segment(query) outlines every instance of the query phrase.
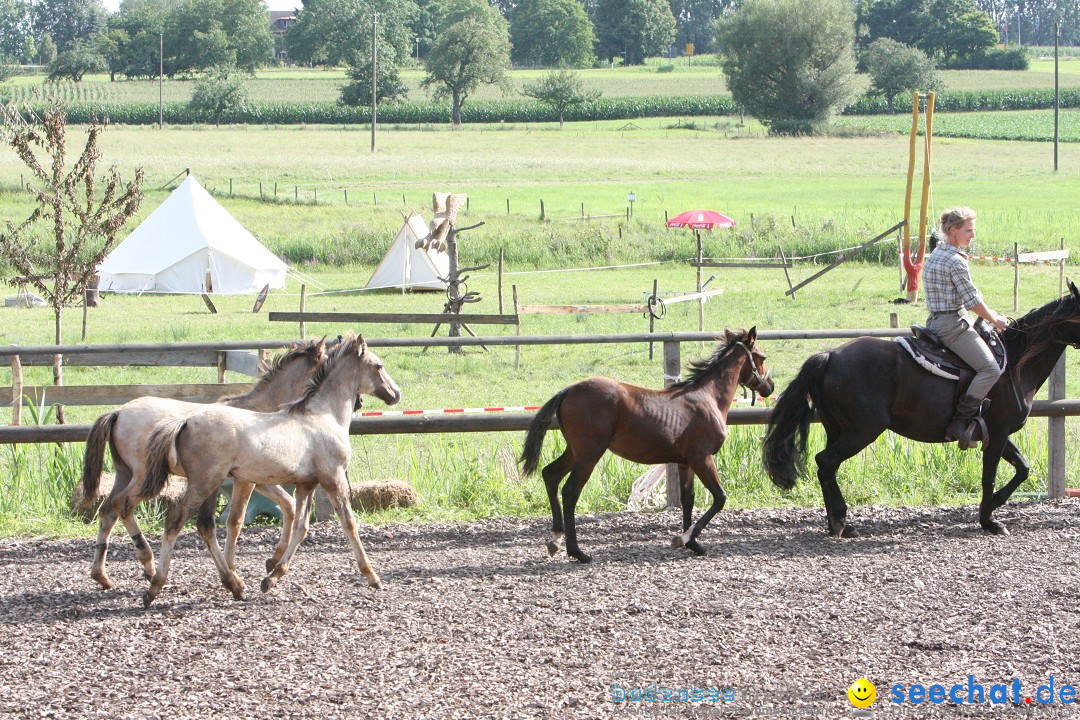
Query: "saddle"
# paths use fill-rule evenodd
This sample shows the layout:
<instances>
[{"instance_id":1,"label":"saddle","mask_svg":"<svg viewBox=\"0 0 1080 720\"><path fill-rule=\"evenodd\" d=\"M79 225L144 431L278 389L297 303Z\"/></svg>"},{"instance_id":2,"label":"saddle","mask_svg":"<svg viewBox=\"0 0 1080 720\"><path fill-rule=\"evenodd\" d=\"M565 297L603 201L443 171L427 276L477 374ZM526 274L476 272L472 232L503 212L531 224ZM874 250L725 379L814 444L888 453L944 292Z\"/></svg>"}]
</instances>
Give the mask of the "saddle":
<instances>
[{"instance_id":1,"label":"saddle","mask_svg":"<svg viewBox=\"0 0 1080 720\"><path fill-rule=\"evenodd\" d=\"M961 388L966 389L975 374L968 364L944 345L939 337L926 327L915 325L911 327L913 337L900 337L896 339L920 366L932 374L948 379L958 381L957 395L962 395ZM1000 369L1004 371L1007 365L1005 346L996 332L981 318L977 318L973 327L985 341Z\"/></svg>"}]
</instances>

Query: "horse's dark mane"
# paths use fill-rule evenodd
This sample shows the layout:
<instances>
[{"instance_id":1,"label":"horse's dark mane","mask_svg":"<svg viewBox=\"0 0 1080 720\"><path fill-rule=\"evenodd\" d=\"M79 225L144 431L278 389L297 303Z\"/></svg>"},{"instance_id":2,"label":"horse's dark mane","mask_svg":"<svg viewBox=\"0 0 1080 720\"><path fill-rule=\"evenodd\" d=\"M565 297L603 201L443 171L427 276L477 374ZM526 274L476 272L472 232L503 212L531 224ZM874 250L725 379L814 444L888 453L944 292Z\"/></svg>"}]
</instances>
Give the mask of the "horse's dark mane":
<instances>
[{"instance_id":1,"label":"horse's dark mane","mask_svg":"<svg viewBox=\"0 0 1080 720\"><path fill-rule=\"evenodd\" d=\"M740 329L735 331L730 340L717 348L708 360L694 360L689 363L689 374L687 378L673 384L671 388L683 389L693 386L709 373L719 366L720 362L734 347L738 342L746 340L747 331Z\"/></svg>"},{"instance_id":2,"label":"horse's dark mane","mask_svg":"<svg viewBox=\"0 0 1080 720\"><path fill-rule=\"evenodd\" d=\"M1040 355L1049 347L1056 344L1049 330L1077 313L1077 300L1071 295L1065 295L1029 312L1023 316L1012 321L1002 335L1010 359L1014 361L1016 372L1021 371L1025 365Z\"/></svg>"},{"instance_id":3,"label":"horse's dark mane","mask_svg":"<svg viewBox=\"0 0 1080 720\"><path fill-rule=\"evenodd\" d=\"M350 332L342 340L334 350L330 357L313 372L303 395L293 402L283 405L281 409L293 413L303 412L312 398L316 395L323 384L332 372L338 361L350 351L354 353L358 339L356 335Z\"/></svg>"},{"instance_id":4,"label":"horse's dark mane","mask_svg":"<svg viewBox=\"0 0 1080 720\"><path fill-rule=\"evenodd\" d=\"M242 397L254 395L275 379L276 375L287 365L301 356L312 353L317 349L320 341L308 341L310 342L295 345L286 352L274 357L265 373L260 376L254 386L245 393L226 396L221 397L217 402L227 403Z\"/></svg>"}]
</instances>

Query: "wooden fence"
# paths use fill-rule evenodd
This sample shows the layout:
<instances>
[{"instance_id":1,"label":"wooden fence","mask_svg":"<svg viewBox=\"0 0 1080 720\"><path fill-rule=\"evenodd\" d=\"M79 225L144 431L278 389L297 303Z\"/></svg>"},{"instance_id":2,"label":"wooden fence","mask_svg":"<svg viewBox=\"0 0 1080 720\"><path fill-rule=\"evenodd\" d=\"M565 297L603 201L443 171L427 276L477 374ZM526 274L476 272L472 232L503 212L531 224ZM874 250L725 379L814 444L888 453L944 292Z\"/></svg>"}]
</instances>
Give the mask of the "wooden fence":
<instances>
[{"instance_id":1,"label":"wooden fence","mask_svg":"<svg viewBox=\"0 0 1080 720\"><path fill-rule=\"evenodd\" d=\"M716 333L684 332L561 336L507 336L440 338L373 338L366 340L371 347L423 347L457 345L480 345L493 346L663 342L663 381L669 386L682 371L681 342L715 341ZM290 345L294 341L232 341L234 342L80 346L60 346L59 351L67 358L83 358L83 364L102 364L103 358L112 358L115 364L168 364L147 362L153 356L171 363L210 353L216 358L229 351L275 349ZM490 415L429 415L354 419L350 426L350 434L394 434L517 431L525 430L533 417L532 413ZM1065 496L1065 417L1080 415L1080 400L1065 399L1065 359L1064 355L1048 381L1049 400L1034 402L1032 416L1049 418L1048 447L1048 497ZM90 425L0 427L0 444L55 442L84 442L88 434ZM759 331L758 336L761 342L808 339L847 339L867 336L888 338L910 334L907 329L856 329L852 330L801 330ZM10 360L14 366L22 358L35 358L27 364L46 364L58 348L52 346L10 346L0 349L0 361ZM730 411L729 422L733 425L768 423L769 408L735 408ZM674 466L668 466L667 502L672 508L678 505L678 481ZM131 390L160 386L120 386ZM98 390L86 390L91 395Z\"/></svg>"}]
</instances>

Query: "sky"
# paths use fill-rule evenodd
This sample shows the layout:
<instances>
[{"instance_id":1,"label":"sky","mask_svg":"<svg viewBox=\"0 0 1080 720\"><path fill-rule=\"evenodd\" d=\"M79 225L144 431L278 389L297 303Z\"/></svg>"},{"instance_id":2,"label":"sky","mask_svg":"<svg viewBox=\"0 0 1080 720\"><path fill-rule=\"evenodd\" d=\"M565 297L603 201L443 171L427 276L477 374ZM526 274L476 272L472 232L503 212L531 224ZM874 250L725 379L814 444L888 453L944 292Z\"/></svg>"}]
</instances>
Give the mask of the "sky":
<instances>
[{"instance_id":1,"label":"sky","mask_svg":"<svg viewBox=\"0 0 1080 720\"><path fill-rule=\"evenodd\" d=\"M271 10L291 10L302 4L300 0L264 0L264 4ZM106 9L111 12L116 11L120 5L120 0L103 0L103 4Z\"/></svg>"}]
</instances>

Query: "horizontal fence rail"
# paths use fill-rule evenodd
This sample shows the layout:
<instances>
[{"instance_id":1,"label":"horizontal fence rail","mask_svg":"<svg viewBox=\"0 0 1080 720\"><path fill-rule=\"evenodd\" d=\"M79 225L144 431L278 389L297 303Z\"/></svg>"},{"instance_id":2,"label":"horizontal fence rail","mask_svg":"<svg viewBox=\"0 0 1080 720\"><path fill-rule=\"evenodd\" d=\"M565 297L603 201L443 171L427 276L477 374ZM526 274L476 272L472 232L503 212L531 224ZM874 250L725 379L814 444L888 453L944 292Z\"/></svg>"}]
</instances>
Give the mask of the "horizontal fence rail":
<instances>
[{"instance_id":1,"label":"horizontal fence rail","mask_svg":"<svg viewBox=\"0 0 1080 720\"><path fill-rule=\"evenodd\" d=\"M9 346L0 349L0 361L9 361L15 369L23 357L50 357L60 352L67 359L80 356L86 364L135 364L128 361L150 355L170 359L185 353L207 353L213 357L222 377L229 357L237 357L237 365L251 363L253 355L241 360L237 351L277 349L294 345L295 340L267 340L113 345ZM369 338L366 343L373 347L502 346L659 342L664 344L663 373L667 385L682 372L680 343L717 341L723 332L704 332L523 336L519 335L440 338ZM534 416L530 413L493 416L425 416L353 418L349 432L356 435L379 434L525 431ZM1064 357L1049 380L1050 400L1033 402L1032 416L1050 418L1048 437L1048 495L1059 498L1065 494L1065 448L1064 417L1080 415L1080 401L1064 398ZM0 444L85 442L90 425L42 426L20 426L0 427ZM909 335L909 329L762 330L758 332L758 340L849 339L860 337L894 338ZM82 386L70 391L77 402L104 404L156 386ZM767 424L771 410L767 408L732 408L729 415L730 425ZM212 400L235 389L231 386L220 384L202 389L183 399ZM668 505L678 502L677 481L670 466L668 472ZM39 389L53 403L60 402L59 395L67 390L53 386ZM183 391L162 391L163 396L183 395ZM106 358L117 362L101 362Z\"/></svg>"},{"instance_id":2,"label":"horizontal fence rail","mask_svg":"<svg viewBox=\"0 0 1080 720\"><path fill-rule=\"evenodd\" d=\"M424 434L439 433L517 431L526 430L536 413L508 413L497 415L471 415L467 414L402 416L355 418L351 421L349 431L351 435ZM85 442L91 426L87 424L73 425L23 426L0 426L0 444L67 442ZM1080 399L1034 401L1031 417L1065 417L1080 416ZM768 423L772 408L731 408L728 419L730 425L758 425ZM550 427L554 429L560 427L556 418Z\"/></svg>"}]
</instances>

